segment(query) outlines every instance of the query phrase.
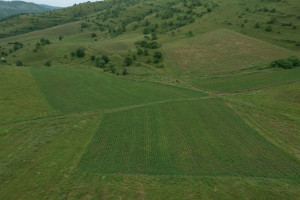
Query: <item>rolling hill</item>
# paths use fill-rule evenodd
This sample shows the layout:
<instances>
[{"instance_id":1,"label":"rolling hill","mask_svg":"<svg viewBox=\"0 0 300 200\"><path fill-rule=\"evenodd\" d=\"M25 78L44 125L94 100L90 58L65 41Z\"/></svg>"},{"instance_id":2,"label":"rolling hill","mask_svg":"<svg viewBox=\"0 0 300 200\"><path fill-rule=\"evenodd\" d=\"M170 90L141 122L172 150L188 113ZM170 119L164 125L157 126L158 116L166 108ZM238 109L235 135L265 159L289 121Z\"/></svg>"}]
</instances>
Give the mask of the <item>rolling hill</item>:
<instances>
[{"instance_id":1,"label":"rolling hill","mask_svg":"<svg viewBox=\"0 0 300 200\"><path fill-rule=\"evenodd\" d=\"M190 0L106 0L93 3L89 2L62 9L36 14L24 14L2 20L0 26L0 199L179 199L297 199L300 195L300 42L300 2L296 0Z\"/></svg>"},{"instance_id":2,"label":"rolling hill","mask_svg":"<svg viewBox=\"0 0 300 200\"><path fill-rule=\"evenodd\" d=\"M40 13L56 9L58 9L58 7L54 7L46 5L39 5L37 4L20 1L5 1L1 0L0 3L0 19L6 17L12 18L8 16L14 15L28 13Z\"/></svg>"}]
</instances>

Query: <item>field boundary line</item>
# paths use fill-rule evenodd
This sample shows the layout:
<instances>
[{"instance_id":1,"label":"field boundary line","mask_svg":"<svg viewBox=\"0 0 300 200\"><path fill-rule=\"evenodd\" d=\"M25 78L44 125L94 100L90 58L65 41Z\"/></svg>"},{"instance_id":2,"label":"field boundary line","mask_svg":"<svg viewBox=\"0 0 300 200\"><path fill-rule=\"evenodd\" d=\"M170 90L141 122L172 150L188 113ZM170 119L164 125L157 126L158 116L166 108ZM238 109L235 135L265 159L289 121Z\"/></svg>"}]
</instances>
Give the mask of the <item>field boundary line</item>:
<instances>
[{"instance_id":1,"label":"field boundary line","mask_svg":"<svg viewBox=\"0 0 300 200\"><path fill-rule=\"evenodd\" d=\"M48 116L42 117L35 119L28 120L16 122L5 124L0 125L0 127L11 126L15 126L24 124L32 122L36 122L48 119L63 119L68 117L85 116L106 114L115 113L117 112L129 110L146 106L154 105L159 104L176 102L185 101L189 101L206 99L215 98L219 98L216 96L206 96L202 97L188 98L178 99L174 99L159 101L152 102L139 104L128 106L117 108L107 109L103 109L85 112L74 113L66 114L61 114L53 115L49 114Z\"/></svg>"}]
</instances>

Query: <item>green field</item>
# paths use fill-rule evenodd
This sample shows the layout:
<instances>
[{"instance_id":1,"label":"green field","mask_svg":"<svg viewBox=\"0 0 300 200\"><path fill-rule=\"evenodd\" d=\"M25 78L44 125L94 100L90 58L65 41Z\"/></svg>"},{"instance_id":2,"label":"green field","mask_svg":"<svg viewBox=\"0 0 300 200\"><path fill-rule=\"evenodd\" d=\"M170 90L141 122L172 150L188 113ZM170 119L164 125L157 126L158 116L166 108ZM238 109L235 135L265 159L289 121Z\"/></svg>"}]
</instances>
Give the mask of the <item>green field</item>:
<instances>
[{"instance_id":1,"label":"green field","mask_svg":"<svg viewBox=\"0 0 300 200\"><path fill-rule=\"evenodd\" d=\"M43 96L40 92L38 87L35 82L28 68L20 68L4 66L0 66L0 105L0 125L14 122L26 120L43 116L51 112L52 111L51 107Z\"/></svg>"},{"instance_id":2,"label":"green field","mask_svg":"<svg viewBox=\"0 0 300 200\"><path fill-rule=\"evenodd\" d=\"M111 76L95 69L75 68L32 68L31 72L37 83L40 89L50 104L56 111L60 111L64 113L90 111L97 109L108 109L128 106L158 101L189 98L195 98L204 96L203 93L188 89L181 88L155 83L133 81Z\"/></svg>"},{"instance_id":3,"label":"green field","mask_svg":"<svg viewBox=\"0 0 300 200\"><path fill-rule=\"evenodd\" d=\"M120 0L107 0L95 2L88 2L61 9L38 14L23 14L0 19L0 200L33 200L37 199L72 200L124 199L129 200L196 200L200 199L243 200L299 200L300 193L300 0L294 0ZM270 68L276 59L278 68Z\"/></svg>"},{"instance_id":4,"label":"green field","mask_svg":"<svg viewBox=\"0 0 300 200\"><path fill-rule=\"evenodd\" d=\"M266 88L267 87L276 86L284 84L291 82L300 81L300 68L290 70L276 70L262 71L232 75L216 77L201 78L195 79L191 81L193 85L199 88L204 89L222 92L234 92Z\"/></svg>"},{"instance_id":5,"label":"green field","mask_svg":"<svg viewBox=\"0 0 300 200\"><path fill-rule=\"evenodd\" d=\"M203 100L199 101L189 101L149 106L137 109L110 114L105 117L81 161L79 169L107 174L143 174L156 175L231 176L264 177L280 177L299 178L299 164L281 151L273 146L241 120L225 103L219 100Z\"/></svg>"}]
</instances>

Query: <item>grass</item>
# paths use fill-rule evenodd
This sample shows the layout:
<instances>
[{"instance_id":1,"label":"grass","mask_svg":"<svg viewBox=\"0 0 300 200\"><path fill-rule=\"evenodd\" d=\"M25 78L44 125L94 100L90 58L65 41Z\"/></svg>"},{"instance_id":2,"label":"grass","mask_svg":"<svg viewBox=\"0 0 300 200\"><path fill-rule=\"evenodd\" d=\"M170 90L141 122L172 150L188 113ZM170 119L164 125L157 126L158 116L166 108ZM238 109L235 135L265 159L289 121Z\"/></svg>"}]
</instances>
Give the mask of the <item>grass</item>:
<instances>
[{"instance_id":1,"label":"grass","mask_svg":"<svg viewBox=\"0 0 300 200\"><path fill-rule=\"evenodd\" d=\"M137 174L160 175L223 176L235 176L281 178L299 178L299 164L280 150L276 148L254 131L246 124L221 100L203 100L199 101L188 101L156 105L110 114L105 117L81 161L78 167L84 171L89 171L107 174Z\"/></svg>"},{"instance_id":2,"label":"grass","mask_svg":"<svg viewBox=\"0 0 300 200\"><path fill-rule=\"evenodd\" d=\"M267 87L275 86L291 82L300 80L300 68L296 68L291 70L273 70L261 71L249 73L245 73L234 75L215 77L201 78L191 79L191 84L199 88L204 89L222 92L235 92L249 90L261 89Z\"/></svg>"},{"instance_id":3,"label":"grass","mask_svg":"<svg viewBox=\"0 0 300 200\"><path fill-rule=\"evenodd\" d=\"M262 135L275 145L292 155L300 161L300 149L298 144L299 139L300 122L299 124L300 114L299 98L300 90L300 83L298 80L297 82L286 84L280 86L264 89L257 92L246 93L228 97L231 101L234 107L244 119L246 119L250 125L254 128Z\"/></svg>"},{"instance_id":4,"label":"grass","mask_svg":"<svg viewBox=\"0 0 300 200\"><path fill-rule=\"evenodd\" d=\"M43 116L53 112L51 107L41 93L32 76L28 68L22 68L6 66L1 66L0 69L0 119L0 125L4 124L9 123L31 119Z\"/></svg>"},{"instance_id":5,"label":"grass","mask_svg":"<svg viewBox=\"0 0 300 200\"><path fill-rule=\"evenodd\" d=\"M163 48L166 53L167 61L170 71L180 77L185 77L189 79L192 77L207 76L215 74L221 74L256 66L267 63L279 57L283 57L294 53L287 50L241 34L230 30L220 29L207 33L196 35L190 38L177 38L172 41L168 39Z\"/></svg>"},{"instance_id":6,"label":"grass","mask_svg":"<svg viewBox=\"0 0 300 200\"><path fill-rule=\"evenodd\" d=\"M96 69L82 68L58 68L52 67L50 68L32 68L31 72L42 92L52 107L56 110L65 113L91 111L97 109L106 109L115 108L158 101L177 99L185 98L202 97L203 93L187 89L164 85L156 83L141 82L123 79L106 74Z\"/></svg>"}]
</instances>

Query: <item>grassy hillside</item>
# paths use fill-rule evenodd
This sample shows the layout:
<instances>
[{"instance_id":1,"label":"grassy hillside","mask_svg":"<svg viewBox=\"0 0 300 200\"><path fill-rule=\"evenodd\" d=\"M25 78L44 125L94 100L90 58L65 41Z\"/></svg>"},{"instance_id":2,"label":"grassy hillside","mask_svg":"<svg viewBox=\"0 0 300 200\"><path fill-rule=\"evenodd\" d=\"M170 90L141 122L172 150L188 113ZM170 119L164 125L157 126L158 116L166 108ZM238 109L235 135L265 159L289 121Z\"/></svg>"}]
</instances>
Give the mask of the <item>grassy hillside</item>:
<instances>
[{"instance_id":1,"label":"grassy hillside","mask_svg":"<svg viewBox=\"0 0 300 200\"><path fill-rule=\"evenodd\" d=\"M29 69L23 68L10 67L6 67L0 66L0 91L1 97L0 101L1 103L0 112L0 116L1 120L0 125L18 121L26 120L42 116L48 113L52 110L50 106L41 93L40 94L39 88L36 84L31 74Z\"/></svg>"},{"instance_id":2,"label":"grassy hillside","mask_svg":"<svg viewBox=\"0 0 300 200\"><path fill-rule=\"evenodd\" d=\"M107 0L99 2L79 4L68 8L37 14L24 14L0 21L0 199L179 199L297 199L300 195L300 78L300 25L299 16L300 4L298 0L189 0Z\"/></svg>"},{"instance_id":3,"label":"grassy hillside","mask_svg":"<svg viewBox=\"0 0 300 200\"><path fill-rule=\"evenodd\" d=\"M14 17L10 15L14 15L28 13L39 13L48 11L52 10L57 9L56 7L39 5L37 4L20 1L11 1L13 2L7 1L0 1L0 19L6 17L8 18L3 19L2 20L2 21Z\"/></svg>"}]
</instances>

